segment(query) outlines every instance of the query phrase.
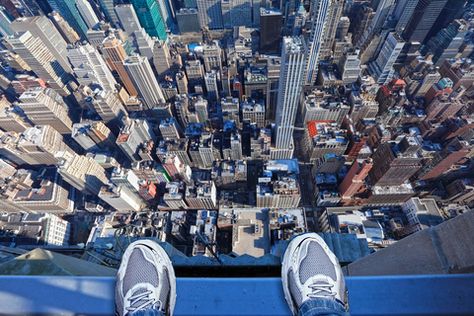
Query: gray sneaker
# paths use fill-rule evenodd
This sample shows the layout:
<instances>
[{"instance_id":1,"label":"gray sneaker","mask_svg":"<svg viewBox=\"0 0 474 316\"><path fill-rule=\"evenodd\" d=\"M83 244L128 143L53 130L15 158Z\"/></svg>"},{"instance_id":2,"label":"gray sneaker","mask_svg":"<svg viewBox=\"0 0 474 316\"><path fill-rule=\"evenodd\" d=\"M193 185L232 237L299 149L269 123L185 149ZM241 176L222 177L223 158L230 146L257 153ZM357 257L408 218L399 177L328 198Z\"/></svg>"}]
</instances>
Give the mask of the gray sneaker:
<instances>
[{"instance_id":1,"label":"gray sneaker","mask_svg":"<svg viewBox=\"0 0 474 316\"><path fill-rule=\"evenodd\" d=\"M321 237L315 233L309 233L295 237L289 244L284 254L282 266L282 279L285 298L293 314L297 315L300 307L304 302L310 299L323 297L336 299L344 305L345 297L345 283L341 268L337 259Z\"/></svg>"},{"instance_id":2,"label":"gray sneaker","mask_svg":"<svg viewBox=\"0 0 474 316\"><path fill-rule=\"evenodd\" d=\"M169 258L163 248L155 242L150 240L138 240L129 245L124 253L120 267L117 274L115 304L118 315L122 316L135 311L153 308L161 311L166 314L171 315L173 314L176 298L176 280L172 264Z\"/></svg>"}]
</instances>

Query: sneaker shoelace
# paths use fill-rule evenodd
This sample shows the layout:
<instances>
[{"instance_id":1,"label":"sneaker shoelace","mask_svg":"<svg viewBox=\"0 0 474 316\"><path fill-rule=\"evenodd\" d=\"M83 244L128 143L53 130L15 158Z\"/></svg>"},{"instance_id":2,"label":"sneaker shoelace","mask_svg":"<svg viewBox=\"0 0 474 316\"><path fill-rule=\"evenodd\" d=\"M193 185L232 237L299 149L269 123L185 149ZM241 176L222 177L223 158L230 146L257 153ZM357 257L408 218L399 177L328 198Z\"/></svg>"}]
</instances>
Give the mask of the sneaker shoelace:
<instances>
[{"instance_id":1,"label":"sneaker shoelace","mask_svg":"<svg viewBox=\"0 0 474 316\"><path fill-rule=\"evenodd\" d=\"M311 292L306 295L310 298L325 297L329 296L334 297L338 294L334 291L333 292L334 284L329 283L327 280L315 279L312 283L307 286L311 289Z\"/></svg>"},{"instance_id":2,"label":"sneaker shoelace","mask_svg":"<svg viewBox=\"0 0 474 316\"><path fill-rule=\"evenodd\" d=\"M155 309L159 309L160 311L162 305L161 301L156 299L156 298L151 297L150 294L152 294L152 290L147 290L143 291L139 290L136 292L140 291L139 293L135 294L128 298L130 302L130 306L126 308L129 312L133 312L134 311L143 309L147 307L152 307Z\"/></svg>"}]
</instances>

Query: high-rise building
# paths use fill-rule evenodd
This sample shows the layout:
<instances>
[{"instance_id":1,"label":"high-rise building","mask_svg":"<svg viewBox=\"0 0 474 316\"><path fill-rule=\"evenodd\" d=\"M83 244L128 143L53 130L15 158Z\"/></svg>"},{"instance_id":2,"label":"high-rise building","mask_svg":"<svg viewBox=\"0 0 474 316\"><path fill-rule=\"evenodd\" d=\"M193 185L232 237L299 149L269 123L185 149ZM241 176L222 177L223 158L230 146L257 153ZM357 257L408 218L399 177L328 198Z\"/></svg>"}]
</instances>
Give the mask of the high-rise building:
<instances>
[{"instance_id":1,"label":"high-rise building","mask_svg":"<svg viewBox=\"0 0 474 316\"><path fill-rule=\"evenodd\" d=\"M230 21L231 27L240 26L252 27L253 23L252 22L253 15L252 0L230 0Z\"/></svg>"},{"instance_id":2,"label":"high-rise building","mask_svg":"<svg viewBox=\"0 0 474 316\"><path fill-rule=\"evenodd\" d=\"M100 192L101 187L108 183L106 172L93 158L75 154L71 157L65 157L60 160L58 164L58 170L64 180L76 189L95 196Z\"/></svg>"},{"instance_id":3,"label":"high-rise building","mask_svg":"<svg viewBox=\"0 0 474 316\"><path fill-rule=\"evenodd\" d=\"M8 36L13 35L14 32L12 28L11 29L11 24L14 18L8 13L4 7L0 7L0 35L5 37Z\"/></svg>"},{"instance_id":4,"label":"high-rise building","mask_svg":"<svg viewBox=\"0 0 474 316\"><path fill-rule=\"evenodd\" d=\"M410 21L411 18L417 5L420 0L402 0L397 2L396 6L393 13L394 17L397 21L395 29L398 34L402 34Z\"/></svg>"},{"instance_id":5,"label":"high-rise building","mask_svg":"<svg viewBox=\"0 0 474 316\"><path fill-rule=\"evenodd\" d=\"M90 28L94 27L98 22L99 24L99 20L92 7L89 2L90 1L84 0L76 0L76 5L79 12L87 26Z\"/></svg>"},{"instance_id":6,"label":"high-rise building","mask_svg":"<svg viewBox=\"0 0 474 316\"><path fill-rule=\"evenodd\" d=\"M201 1L196 1L198 10L200 25L202 28L206 27L210 29L223 29L223 22L221 4L221 0L199 0Z\"/></svg>"},{"instance_id":7,"label":"high-rise building","mask_svg":"<svg viewBox=\"0 0 474 316\"><path fill-rule=\"evenodd\" d=\"M124 62L128 56L128 55L123 47L121 40L120 40L112 36L110 36L104 40L101 47L101 51L104 55L106 61L111 70L116 72L117 76L125 88L131 96L137 96L137 91L131 79L124 66Z\"/></svg>"},{"instance_id":8,"label":"high-rise building","mask_svg":"<svg viewBox=\"0 0 474 316\"><path fill-rule=\"evenodd\" d=\"M210 101L217 101L219 98L219 93L217 83L217 75L216 71L213 70L213 71L206 73L204 78L206 87L207 96Z\"/></svg>"},{"instance_id":9,"label":"high-rise building","mask_svg":"<svg viewBox=\"0 0 474 316\"><path fill-rule=\"evenodd\" d=\"M105 124L100 121L86 121L74 124L73 126L72 137L84 150L89 151L96 151L102 149L106 149L115 147L115 137L110 130Z\"/></svg>"},{"instance_id":10,"label":"high-rise building","mask_svg":"<svg viewBox=\"0 0 474 316\"><path fill-rule=\"evenodd\" d=\"M124 61L124 66L131 80L137 89L140 98L144 104L150 109L162 103L165 103L165 99L156 79L149 62L146 57L135 55L128 58Z\"/></svg>"},{"instance_id":11,"label":"high-rise building","mask_svg":"<svg viewBox=\"0 0 474 316\"><path fill-rule=\"evenodd\" d=\"M343 181L341 183L339 187L340 194L343 199L353 199L354 194L358 193L360 189L364 186L365 182L370 170L372 169L372 163L371 159L367 159L363 161L355 161L349 170Z\"/></svg>"},{"instance_id":12,"label":"high-rise building","mask_svg":"<svg viewBox=\"0 0 474 316\"><path fill-rule=\"evenodd\" d=\"M219 41L214 41L211 43L207 43L203 45L203 56L205 69L208 73L209 72L214 69L218 69L220 72L222 69L222 51L218 42Z\"/></svg>"},{"instance_id":13,"label":"high-rise building","mask_svg":"<svg viewBox=\"0 0 474 316\"><path fill-rule=\"evenodd\" d=\"M39 38L43 44L47 47L49 52L54 56L57 61L65 71L70 72L72 71L71 67L67 59L67 44L50 20L44 16L34 16L36 17L19 18L11 24L12 29L17 33L29 31L33 36Z\"/></svg>"},{"instance_id":14,"label":"high-rise building","mask_svg":"<svg viewBox=\"0 0 474 316\"><path fill-rule=\"evenodd\" d=\"M165 41L156 40L154 44L153 51L153 64L160 78L164 78L170 69L172 65L172 61L170 53L169 48Z\"/></svg>"},{"instance_id":15,"label":"high-rise building","mask_svg":"<svg viewBox=\"0 0 474 316\"><path fill-rule=\"evenodd\" d=\"M58 11L61 15L71 26L79 35L84 41L86 38L86 33L88 28L81 15L77 7L77 0L70 0L66 1L62 0L47 0L48 3L53 10Z\"/></svg>"},{"instance_id":16,"label":"high-rise building","mask_svg":"<svg viewBox=\"0 0 474 316\"><path fill-rule=\"evenodd\" d=\"M198 32L202 29L201 28L199 20L199 15L197 9L193 8L182 8L177 12L176 13L176 19L178 24L179 32L181 33L194 32Z\"/></svg>"},{"instance_id":17,"label":"high-rise building","mask_svg":"<svg viewBox=\"0 0 474 316\"><path fill-rule=\"evenodd\" d=\"M0 129L6 132L13 132L20 133L24 132L27 128L31 127L31 125L24 116L17 108L12 106L10 102L8 101L4 95L0 99Z\"/></svg>"},{"instance_id":18,"label":"high-rise building","mask_svg":"<svg viewBox=\"0 0 474 316\"><path fill-rule=\"evenodd\" d=\"M274 9L270 9L260 8L260 48L259 53L278 53L280 49L281 37L282 21L283 17L280 11Z\"/></svg>"},{"instance_id":19,"label":"high-rise building","mask_svg":"<svg viewBox=\"0 0 474 316\"><path fill-rule=\"evenodd\" d=\"M369 65L369 70L370 72L379 84L383 84L388 83L392 79L394 74L394 70L393 66L405 45L405 43L400 37L397 33L392 32L388 34L388 35L377 57L374 62Z\"/></svg>"},{"instance_id":20,"label":"high-rise building","mask_svg":"<svg viewBox=\"0 0 474 316\"><path fill-rule=\"evenodd\" d=\"M348 53L350 52L346 53L341 61L343 64L341 68L342 68L342 78L343 82L345 85L353 83L357 81L361 73L361 62L359 58L357 53Z\"/></svg>"},{"instance_id":21,"label":"high-rise building","mask_svg":"<svg viewBox=\"0 0 474 316\"><path fill-rule=\"evenodd\" d=\"M127 116L127 112L122 102L116 94L111 91L108 91L100 89L91 90L89 89L87 94L86 101L97 113L105 123L112 121L118 122L122 118Z\"/></svg>"},{"instance_id":22,"label":"high-rise building","mask_svg":"<svg viewBox=\"0 0 474 316\"><path fill-rule=\"evenodd\" d=\"M315 82L317 77L320 58L321 48L325 34L324 35L330 15L331 9L334 4L334 0L320 0L322 1L313 2L311 8L310 14L312 22L309 40L308 44L309 48L306 69L305 85L313 85Z\"/></svg>"},{"instance_id":23,"label":"high-rise building","mask_svg":"<svg viewBox=\"0 0 474 316\"><path fill-rule=\"evenodd\" d=\"M77 33L58 12L54 11L50 12L48 16L65 41L69 44L73 44L79 41L80 37Z\"/></svg>"},{"instance_id":24,"label":"high-rise building","mask_svg":"<svg viewBox=\"0 0 474 316\"><path fill-rule=\"evenodd\" d=\"M448 2L448 0L419 0L417 3L412 15L403 32L402 37L408 42L417 42L421 43L425 42L428 38L427 37L443 9Z\"/></svg>"},{"instance_id":25,"label":"high-rise building","mask_svg":"<svg viewBox=\"0 0 474 316\"><path fill-rule=\"evenodd\" d=\"M11 49L19 55L35 73L40 78L46 81L50 87L62 95L65 96L70 94L67 85L72 77L61 65L56 58L44 44L39 37L35 37L31 32L28 31L19 33L14 36L7 39L7 42Z\"/></svg>"},{"instance_id":26,"label":"high-rise building","mask_svg":"<svg viewBox=\"0 0 474 316\"><path fill-rule=\"evenodd\" d=\"M59 159L58 155L66 155L70 156L75 154L71 148L64 143L62 135L50 126L46 125L42 126L37 125L37 126L29 128L23 132L17 144L17 147L20 151L37 165L54 165L58 163Z\"/></svg>"},{"instance_id":27,"label":"high-rise building","mask_svg":"<svg viewBox=\"0 0 474 316\"><path fill-rule=\"evenodd\" d=\"M105 90L115 92L117 83L116 81L101 55L92 45L88 44L83 45L77 44L77 45L68 47L68 57L73 67L74 72L77 78L79 83L83 85L98 84Z\"/></svg>"},{"instance_id":28,"label":"high-rise building","mask_svg":"<svg viewBox=\"0 0 474 316\"><path fill-rule=\"evenodd\" d=\"M72 127L72 122L69 116L67 106L59 95L53 90L49 88L35 88L25 91L19 98L19 106L23 111L30 121L37 125L49 125L62 134L67 134L71 133Z\"/></svg>"},{"instance_id":29,"label":"high-rise building","mask_svg":"<svg viewBox=\"0 0 474 316\"><path fill-rule=\"evenodd\" d=\"M121 24L119 24L119 20L116 13L114 9L115 5L120 1L114 0L98 0L99 5L106 18L112 25L113 26L117 27Z\"/></svg>"},{"instance_id":30,"label":"high-rise building","mask_svg":"<svg viewBox=\"0 0 474 316\"><path fill-rule=\"evenodd\" d=\"M99 198L108 204L117 211L122 212L135 212L140 211L144 203L140 197L125 186L113 186L103 186L98 194Z\"/></svg>"},{"instance_id":31,"label":"high-rise building","mask_svg":"<svg viewBox=\"0 0 474 316\"><path fill-rule=\"evenodd\" d=\"M332 0L332 1L328 9L328 13L327 20L323 33L321 46L320 50L320 59L327 59L331 57L333 49L338 24L342 15L344 4L345 0Z\"/></svg>"},{"instance_id":32,"label":"high-rise building","mask_svg":"<svg viewBox=\"0 0 474 316\"><path fill-rule=\"evenodd\" d=\"M167 38L166 27L165 22L161 14L159 5L158 1L154 0L131 0L131 4L132 3L141 25L150 36L154 36L161 40L166 40Z\"/></svg>"},{"instance_id":33,"label":"high-rise building","mask_svg":"<svg viewBox=\"0 0 474 316\"><path fill-rule=\"evenodd\" d=\"M281 62L278 99L276 117L276 132L275 159L291 159L294 149L293 133L295 121L304 79L304 69L306 65L306 47L303 39L299 37L284 37Z\"/></svg>"}]
</instances>

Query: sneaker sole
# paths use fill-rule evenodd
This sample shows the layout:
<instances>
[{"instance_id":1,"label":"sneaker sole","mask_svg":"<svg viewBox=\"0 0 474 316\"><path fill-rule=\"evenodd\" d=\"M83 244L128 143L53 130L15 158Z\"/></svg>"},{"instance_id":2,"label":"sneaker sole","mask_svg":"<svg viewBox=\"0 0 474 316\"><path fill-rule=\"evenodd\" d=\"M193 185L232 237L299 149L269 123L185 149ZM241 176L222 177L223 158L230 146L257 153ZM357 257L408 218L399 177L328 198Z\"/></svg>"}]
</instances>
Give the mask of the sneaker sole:
<instances>
[{"instance_id":1,"label":"sneaker sole","mask_svg":"<svg viewBox=\"0 0 474 316\"><path fill-rule=\"evenodd\" d=\"M169 257L162 247L152 240L139 240L132 243L128 246L123 256L127 259L121 263L118 273L118 278L122 280L124 276L130 255L133 249L133 245L144 245L156 251L163 260L169 274L170 288L170 298L168 310L170 311L170 316L174 315L173 314L176 302L176 279L173 266Z\"/></svg>"},{"instance_id":2,"label":"sneaker sole","mask_svg":"<svg viewBox=\"0 0 474 316\"><path fill-rule=\"evenodd\" d=\"M306 233L293 238L290 242L284 254L283 259L281 272L282 282L285 299L287 302L293 315L297 315L299 310L295 310L293 301L290 292L288 282L288 272L290 265L291 256L285 254L294 253L295 249L300 245L302 241L309 238L311 239L315 239L325 251L325 253L329 256L331 261L334 264L339 266L339 263L337 259L325 242L318 234L314 233Z\"/></svg>"}]
</instances>

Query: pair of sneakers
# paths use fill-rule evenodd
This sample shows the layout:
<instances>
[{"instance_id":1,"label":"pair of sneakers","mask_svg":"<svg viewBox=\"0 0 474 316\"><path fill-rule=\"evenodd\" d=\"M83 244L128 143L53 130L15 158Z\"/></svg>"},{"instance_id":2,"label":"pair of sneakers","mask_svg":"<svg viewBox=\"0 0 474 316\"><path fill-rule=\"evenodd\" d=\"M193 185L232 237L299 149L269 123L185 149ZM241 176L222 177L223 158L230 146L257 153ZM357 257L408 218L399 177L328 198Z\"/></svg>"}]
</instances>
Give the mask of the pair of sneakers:
<instances>
[{"instance_id":1,"label":"pair of sneakers","mask_svg":"<svg viewBox=\"0 0 474 316\"><path fill-rule=\"evenodd\" d=\"M164 314L173 315L176 299L176 279L171 262L165 251L156 243L150 240L139 240L129 245L123 256L117 277L116 290L116 310L119 315L126 315L138 311L149 309L159 310ZM306 300L321 298L331 298L340 302L344 302L345 288L343 274L337 259L320 236L314 233L308 233L296 237L290 242L283 258L282 269L282 281L285 298L293 315L297 315L300 307Z\"/></svg>"}]
</instances>

